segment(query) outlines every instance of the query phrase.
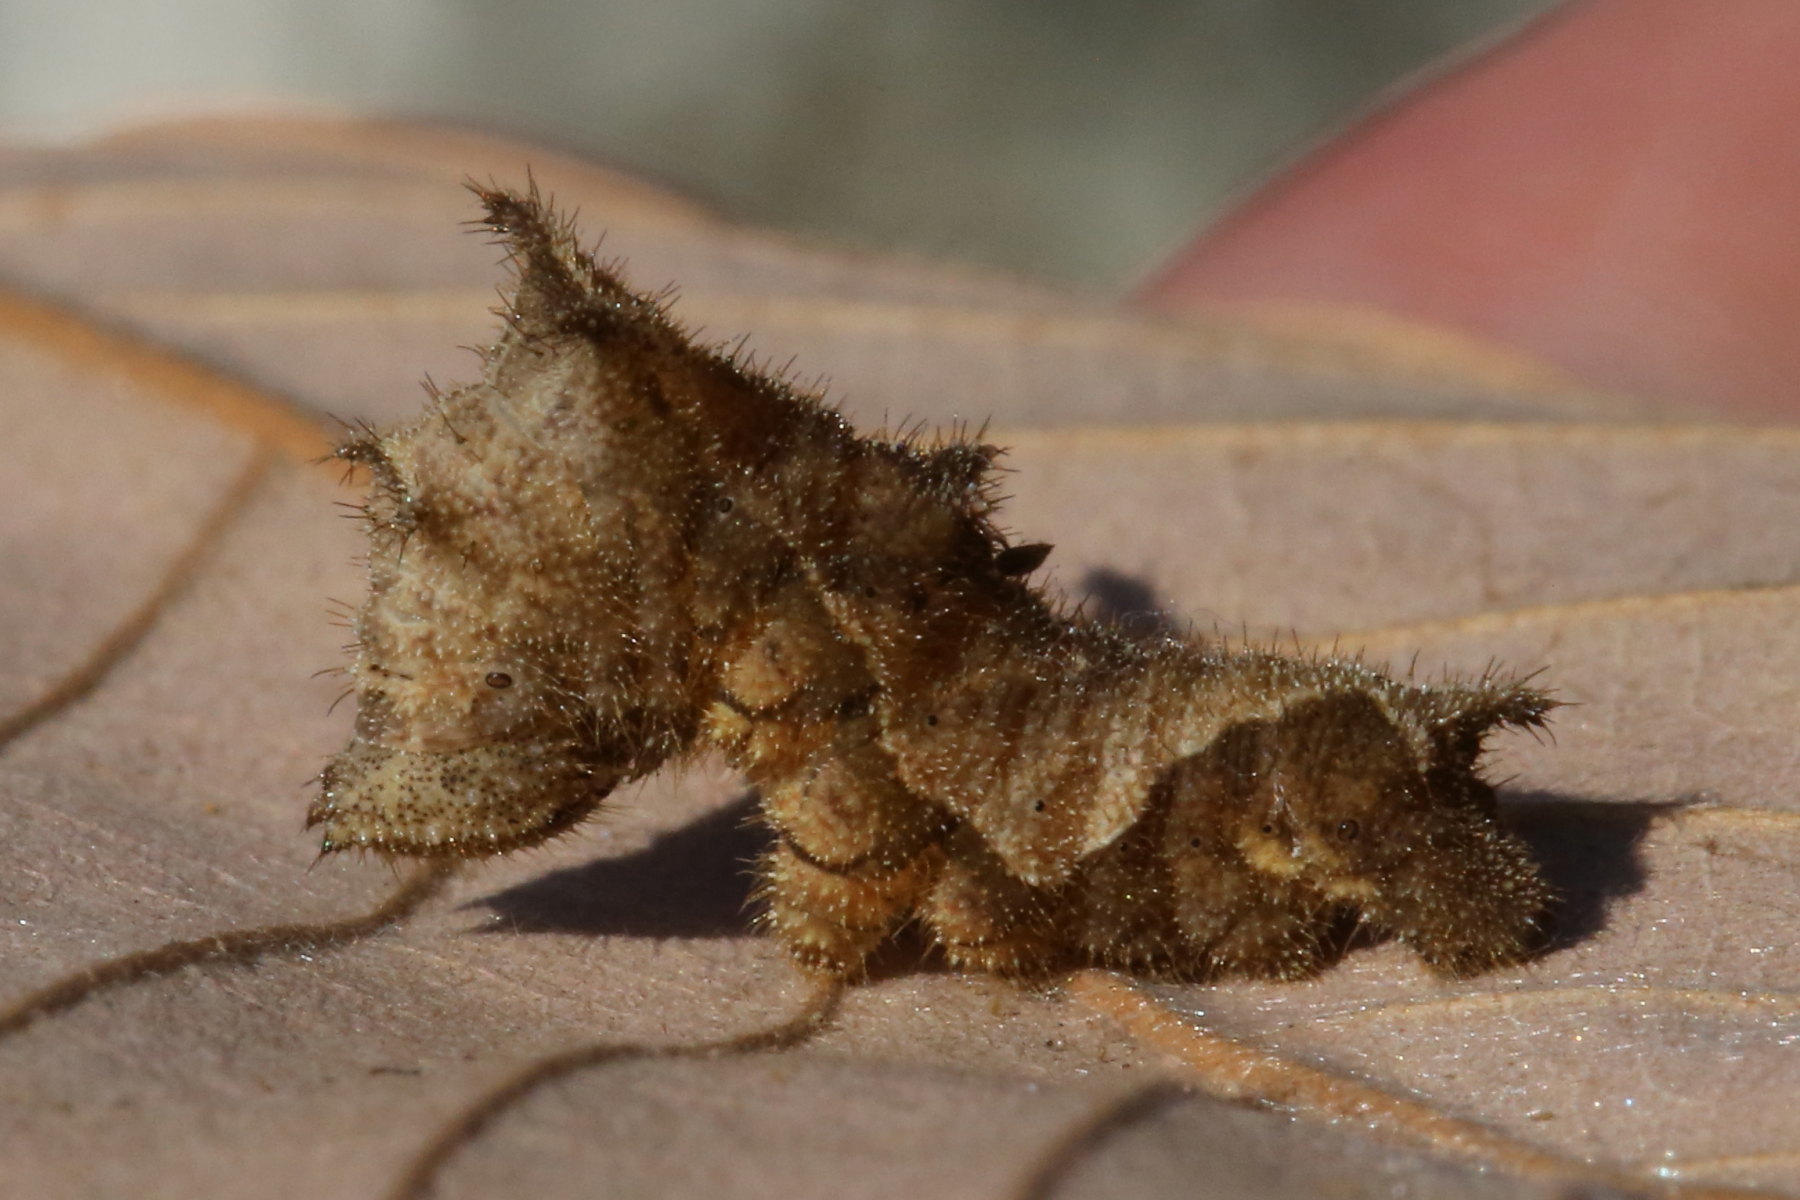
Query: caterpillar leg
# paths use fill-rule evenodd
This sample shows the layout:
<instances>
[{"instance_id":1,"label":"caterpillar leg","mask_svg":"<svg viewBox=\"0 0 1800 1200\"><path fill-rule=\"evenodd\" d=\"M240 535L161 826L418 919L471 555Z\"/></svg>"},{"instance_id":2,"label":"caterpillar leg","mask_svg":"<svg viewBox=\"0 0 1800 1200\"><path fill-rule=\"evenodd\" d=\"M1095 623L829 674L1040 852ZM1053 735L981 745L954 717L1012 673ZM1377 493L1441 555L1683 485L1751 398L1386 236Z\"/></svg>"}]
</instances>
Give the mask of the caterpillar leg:
<instances>
[{"instance_id":1,"label":"caterpillar leg","mask_svg":"<svg viewBox=\"0 0 1800 1200\"><path fill-rule=\"evenodd\" d=\"M1174 916L1172 888L1160 853L1161 815L1153 811L1133 830L1083 864L1066 891L1070 898L1069 937L1071 946L1084 961L1112 968L1189 976L1203 974L1204 970L1191 963L1189 949Z\"/></svg>"},{"instance_id":2,"label":"caterpillar leg","mask_svg":"<svg viewBox=\"0 0 1800 1200\"><path fill-rule=\"evenodd\" d=\"M876 743L877 725L871 715L830 720L821 739L795 735L794 743L812 742L807 753L774 777L755 778L762 793L764 818L802 855L830 868L892 874L905 870L946 831L947 817L916 797L898 781L892 758Z\"/></svg>"},{"instance_id":3,"label":"caterpillar leg","mask_svg":"<svg viewBox=\"0 0 1800 1200\"><path fill-rule=\"evenodd\" d=\"M921 916L952 967L1014 976L1042 974L1055 968L1065 956L1058 899L1013 877L973 831L962 826L946 840L943 863L922 900Z\"/></svg>"},{"instance_id":4,"label":"caterpillar leg","mask_svg":"<svg viewBox=\"0 0 1800 1200\"><path fill-rule=\"evenodd\" d=\"M1300 901L1288 904L1271 902L1249 905L1230 915L1229 925L1207 943L1203 955L1208 974L1288 980L1307 977L1318 972L1324 951L1322 937L1329 924L1329 912Z\"/></svg>"},{"instance_id":5,"label":"caterpillar leg","mask_svg":"<svg viewBox=\"0 0 1800 1200\"><path fill-rule=\"evenodd\" d=\"M913 912L929 874L945 819L911 795L894 777L891 762L875 743L873 718L865 716L786 724L778 716L766 715L753 719L760 728L752 741L780 741L789 752L751 758L752 778L762 792L762 815L780 841L761 863L762 924L806 967L840 975L857 974L868 956Z\"/></svg>"},{"instance_id":6,"label":"caterpillar leg","mask_svg":"<svg viewBox=\"0 0 1800 1200\"><path fill-rule=\"evenodd\" d=\"M759 922L807 968L841 976L858 974L866 958L912 913L927 880L947 818L914 797L897 779L890 759L877 743L874 717L854 704L817 705L803 698L770 711L749 712L720 705L709 720L709 731L744 769L761 794L761 815L780 840L759 865Z\"/></svg>"},{"instance_id":7,"label":"caterpillar leg","mask_svg":"<svg viewBox=\"0 0 1800 1200\"><path fill-rule=\"evenodd\" d=\"M784 839L759 861L758 921L803 967L838 977L859 975L867 958L911 912L927 870L923 858L898 871L883 872L865 867L839 871L809 858Z\"/></svg>"},{"instance_id":8,"label":"caterpillar leg","mask_svg":"<svg viewBox=\"0 0 1800 1200\"><path fill-rule=\"evenodd\" d=\"M1315 888L1253 868L1232 843L1190 820L1173 824L1163 840L1172 913L1180 944L1175 971L1194 978L1241 977L1296 979L1315 974L1325 951L1322 941L1331 924L1337 906Z\"/></svg>"}]
</instances>

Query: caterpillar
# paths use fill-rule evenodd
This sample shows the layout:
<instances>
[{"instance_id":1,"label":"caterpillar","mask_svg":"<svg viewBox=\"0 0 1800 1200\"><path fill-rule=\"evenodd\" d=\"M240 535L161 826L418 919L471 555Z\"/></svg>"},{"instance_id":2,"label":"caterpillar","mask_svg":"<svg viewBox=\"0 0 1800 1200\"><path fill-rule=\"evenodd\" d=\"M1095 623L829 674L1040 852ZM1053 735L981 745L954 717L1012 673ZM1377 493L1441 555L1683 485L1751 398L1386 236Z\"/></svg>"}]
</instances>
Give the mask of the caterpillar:
<instances>
[{"instance_id":1,"label":"caterpillar","mask_svg":"<svg viewBox=\"0 0 1800 1200\"><path fill-rule=\"evenodd\" d=\"M954 966L1025 976L1087 961L1188 979L1243 973L1293 979L1318 969L1353 921L1408 943L1433 970L1463 975L1521 959L1538 943L1552 897L1523 842L1505 828L1479 762L1491 732L1542 726L1555 701L1527 681L1497 675L1425 685L1350 660L1284 655L1109 625L1066 610L1029 580L1050 547L1010 541L997 524L996 449L971 436L859 435L836 409L732 356L693 345L656 299L632 292L536 194L476 189L517 276L479 382L442 396L416 422L388 432L356 429L337 454L369 470L369 595L358 614L351 672L359 706L352 740L327 766L309 816L325 849L430 857L494 855L555 836L595 810L616 786L709 745L720 749L754 786L774 844L758 865L759 922L806 968L849 979L898 928L916 919Z\"/></svg>"}]
</instances>

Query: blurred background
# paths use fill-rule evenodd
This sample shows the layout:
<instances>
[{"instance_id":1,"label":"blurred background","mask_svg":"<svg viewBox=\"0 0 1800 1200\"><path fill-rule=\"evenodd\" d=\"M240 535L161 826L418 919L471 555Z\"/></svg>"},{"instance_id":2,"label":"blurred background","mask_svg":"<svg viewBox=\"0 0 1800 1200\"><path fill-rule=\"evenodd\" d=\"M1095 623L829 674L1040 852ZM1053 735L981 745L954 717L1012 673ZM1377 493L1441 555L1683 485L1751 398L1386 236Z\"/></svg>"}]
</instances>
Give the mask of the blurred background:
<instances>
[{"instance_id":1,"label":"blurred background","mask_svg":"<svg viewBox=\"0 0 1800 1200\"><path fill-rule=\"evenodd\" d=\"M570 150L666 183L748 221L850 243L965 260L1111 291L1136 281L1247 190L1430 65L1511 32L1554 0L1166 0L1100 5L1054 0L925 0L884 5L851 0L657 0L656 4L559 0L165 0L0 0L0 139L41 141L74 138L157 117L306 108L452 120Z\"/></svg>"}]
</instances>

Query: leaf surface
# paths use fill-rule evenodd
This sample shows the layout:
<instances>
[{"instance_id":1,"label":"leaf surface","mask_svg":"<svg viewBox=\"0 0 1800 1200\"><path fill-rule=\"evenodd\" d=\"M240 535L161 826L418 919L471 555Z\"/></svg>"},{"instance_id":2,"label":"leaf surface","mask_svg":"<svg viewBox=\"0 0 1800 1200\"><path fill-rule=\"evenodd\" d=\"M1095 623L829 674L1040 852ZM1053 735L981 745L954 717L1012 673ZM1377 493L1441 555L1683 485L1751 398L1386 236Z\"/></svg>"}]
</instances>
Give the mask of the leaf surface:
<instances>
[{"instance_id":1,"label":"leaf surface","mask_svg":"<svg viewBox=\"0 0 1800 1200\"><path fill-rule=\"evenodd\" d=\"M15 996L99 958L230 927L337 917L373 905L393 880L377 862L323 861L300 826L308 780L348 727L326 669L340 660L325 598L358 599L357 530L332 504L357 497L307 461L331 436L320 414L384 420L416 410L418 376L465 379L490 326L495 251L456 229L471 213L460 178L536 175L652 287L682 282L677 312L723 339L750 328L764 357L830 376L856 420L987 418L1012 451L1010 526L1057 545L1050 564L1063 586L1121 614L1344 646L1421 671L1539 668L1565 701L1550 741L1513 737L1497 747L1510 798L1565 898L1558 944L1524 969L1452 984L1430 978L1399 947L1360 946L1315 982L1144 987L1092 974L1048 995L941 972L900 952L818 1039L783 1054L602 1063L528 1095L444 1165L442 1195L1101 1195L1549 1196L1574 1183L1800 1192L1799 754L1800 526L1791 431L1686 425L1480 355L1446 356L1422 337L1347 348L1335 331L1161 324L1006 278L838 252L742 231L682 200L573 162L448 130L300 121L204 123L148 129L78 150L0 153L0 385L6 570L1 574L0 797L13 868L0 876L0 986ZM39 1195L380 1195L444 1121L535 1056L588 1041L687 1045L775 1024L803 1004L803 981L744 920L747 803L729 773L703 762L647 783L562 842L464 873L446 897L397 930L330 952L203 967L103 994L0 1040L1 1157L9 1190Z\"/></svg>"}]
</instances>

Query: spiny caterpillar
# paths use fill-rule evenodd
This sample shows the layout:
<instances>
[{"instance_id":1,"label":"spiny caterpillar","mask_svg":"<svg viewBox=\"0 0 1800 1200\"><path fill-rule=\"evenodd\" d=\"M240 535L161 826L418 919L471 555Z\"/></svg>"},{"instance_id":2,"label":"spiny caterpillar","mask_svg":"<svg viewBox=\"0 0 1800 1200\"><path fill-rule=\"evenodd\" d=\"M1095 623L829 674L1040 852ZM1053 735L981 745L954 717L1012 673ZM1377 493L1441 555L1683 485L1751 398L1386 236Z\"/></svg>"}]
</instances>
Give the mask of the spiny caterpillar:
<instances>
[{"instance_id":1,"label":"spiny caterpillar","mask_svg":"<svg viewBox=\"0 0 1800 1200\"><path fill-rule=\"evenodd\" d=\"M359 847L397 856L481 856L535 843L569 828L621 783L711 744L755 785L775 844L758 866L762 924L807 967L845 977L911 918L956 966L1026 975L1087 961L1200 979L1228 972L1290 978L1315 970L1349 917L1406 942L1434 969L1458 975L1521 959L1534 945L1551 897L1523 843L1502 827L1478 761L1493 729L1540 726L1554 702L1522 682L1495 677L1427 685L1393 678L1358 662L1279 655L1112 627L1062 610L1027 580L1049 547L1010 544L994 523L994 448L969 438L860 437L833 408L730 357L691 345L655 299L637 295L587 255L537 195L477 190L519 276L480 382L443 396L411 426L353 434L338 454L369 469L370 594L356 618L354 739L328 766L309 816L328 851Z\"/></svg>"}]
</instances>

